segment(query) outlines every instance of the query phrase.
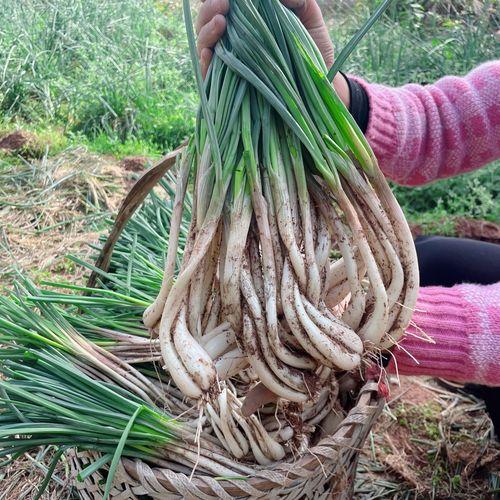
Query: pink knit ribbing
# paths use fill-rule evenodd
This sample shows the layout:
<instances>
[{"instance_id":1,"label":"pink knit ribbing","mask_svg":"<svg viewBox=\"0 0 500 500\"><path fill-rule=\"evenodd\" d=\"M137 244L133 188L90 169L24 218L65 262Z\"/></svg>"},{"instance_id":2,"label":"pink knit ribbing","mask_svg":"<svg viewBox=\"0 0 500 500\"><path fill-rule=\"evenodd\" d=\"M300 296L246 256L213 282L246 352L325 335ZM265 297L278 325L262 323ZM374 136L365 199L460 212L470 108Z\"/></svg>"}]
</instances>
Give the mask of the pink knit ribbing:
<instances>
[{"instance_id":1,"label":"pink knit ribbing","mask_svg":"<svg viewBox=\"0 0 500 500\"><path fill-rule=\"evenodd\" d=\"M368 83L357 79L367 92L370 105L370 116L366 135L379 161L382 171L390 178L401 184L418 185L478 168L500 157L500 61L493 61L480 66L464 77L446 76L434 84L424 86L412 84L397 88Z\"/></svg>"},{"instance_id":2,"label":"pink knit ribbing","mask_svg":"<svg viewBox=\"0 0 500 500\"><path fill-rule=\"evenodd\" d=\"M425 287L420 290L416 309L406 335L394 352L399 373L405 375L423 375L440 377L461 382L469 382L500 386L500 283L492 285L485 286L466 284L449 288L439 287ZM397 371L393 361L389 368L391 372ZM424 340L427 336L433 339L434 344Z\"/></svg>"},{"instance_id":3,"label":"pink knit ribbing","mask_svg":"<svg viewBox=\"0 0 500 500\"><path fill-rule=\"evenodd\" d=\"M366 135L379 161L380 166L385 175L401 184L418 185L476 169L500 157L500 60L482 64L463 78L448 76L431 85L423 86L412 84L397 88L368 83L356 78L367 92L370 106L370 116ZM420 289L418 304L412 319L414 324L408 328L406 336L394 351L400 374L411 375L432 375L458 381L500 385L500 284L490 286L460 285L451 288L433 287ZM422 338L426 335L432 337L435 343L431 345ZM395 370L393 362L389 369Z\"/></svg>"}]
</instances>

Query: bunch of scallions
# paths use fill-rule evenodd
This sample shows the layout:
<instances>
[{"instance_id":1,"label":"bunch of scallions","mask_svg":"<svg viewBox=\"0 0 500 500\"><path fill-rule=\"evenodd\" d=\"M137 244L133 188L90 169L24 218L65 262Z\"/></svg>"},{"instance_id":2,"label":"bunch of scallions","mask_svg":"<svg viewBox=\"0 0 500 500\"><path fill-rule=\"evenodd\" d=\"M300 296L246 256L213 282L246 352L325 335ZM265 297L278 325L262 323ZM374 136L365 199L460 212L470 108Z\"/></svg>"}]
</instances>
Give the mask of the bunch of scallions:
<instances>
[{"instance_id":1,"label":"bunch of scallions","mask_svg":"<svg viewBox=\"0 0 500 500\"><path fill-rule=\"evenodd\" d=\"M331 85L321 54L295 15L276 0L232 0L225 35L218 45L206 80L202 84L192 35L191 50L202 99L195 136L182 157L174 206L182 206L190 177L194 178L192 216L180 270L174 272L181 212L174 213L161 290L143 315L144 324L157 334L163 362L177 388L188 398L199 401L223 446L238 459L246 455L252 441L238 402L248 389L248 381L258 381L282 400L317 409L336 389L336 373L357 370L369 354L396 343L410 321L418 289L418 271L413 241L405 218L380 170L371 148ZM281 459L286 451L278 442L272 448L263 444L255 457L258 461ZM188 31L191 27L188 1L184 2ZM269 432L266 428L254 431L253 440ZM241 389L231 382L232 378L245 381Z\"/></svg>"},{"instance_id":2,"label":"bunch of scallions","mask_svg":"<svg viewBox=\"0 0 500 500\"><path fill-rule=\"evenodd\" d=\"M83 476L109 463L107 496L120 455L138 458L184 473L201 472L215 477L244 476L255 473L250 464L268 464L304 451L325 433L334 430L338 403L338 379L361 371L364 363L398 341L410 321L418 289L418 269L412 237L401 210L381 172L368 143L330 84L335 67L329 73L317 48L297 18L277 0L231 0L226 33L217 46L206 80L202 81L197 59L188 0L184 0L186 23L201 100L195 135L179 156L177 177L163 180L166 200L154 192L128 226L115 249L110 272L101 272L100 288L90 289L68 284L45 283L51 288L37 289L29 280L20 279L12 296L0 299L1 370L7 379L0 381L0 454L13 459L31 447L43 444L98 450L102 457ZM242 409L245 395L263 386L278 396L249 417Z\"/></svg>"},{"instance_id":3,"label":"bunch of scallions","mask_svg":"<svg viewBox=\"0 0 500 500\"><path fill-rule=\"evenodd\" d=\"M370 147L330 84L322 57L298 19L277 1L232 1L226 35L216 47L215 56L201 94L202 104L195 136L182 161L175 202L182 204L191 172L195 176L192 218L181 268L174 274L178 220L173 220L161 292L144 314L144 325L158 331L162 356L166 367L178 388L189 398L212 400L222 392L225 380L249 368L262 384L285 400L301 403L310 402L336 371L358 369L365 351L395 343L409 323L417 292L418 271L412 239L404 217L378 167ZM338 249L342 258L331 259L332 249Z\"/></svg>"}]
</instances>

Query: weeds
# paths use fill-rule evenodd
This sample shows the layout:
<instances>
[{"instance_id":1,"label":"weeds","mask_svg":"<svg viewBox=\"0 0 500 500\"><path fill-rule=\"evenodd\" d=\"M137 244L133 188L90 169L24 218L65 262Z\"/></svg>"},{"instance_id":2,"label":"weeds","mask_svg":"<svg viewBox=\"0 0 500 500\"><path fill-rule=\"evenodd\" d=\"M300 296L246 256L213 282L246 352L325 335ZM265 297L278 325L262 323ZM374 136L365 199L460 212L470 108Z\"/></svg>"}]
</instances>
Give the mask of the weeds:
<instances>
[{"instance_id":1,"label":"weeds","mask_svg":"<svg viewBox=\"0 0 500 500\"><path fill-rule=\"evenodd\" d=\"M498 53L496 34L499 28L498 7L498 0L486 0L471 2L432 0L417 2L410 0L399 0L394 2L388 12L370 31L347 62L344 70L361 76L370 81L390 85L401 85L407 83L429 83L449 74L465 74L481 62L496 58ZM338 22L338 17L332 11L331 35L338 52L360 24L379 2L373 0L363 2L356 2L354 8Z\"/></svg>"},{"instance_id":2,"label":"weeds","mask_svg":"<svg viewBox=\"0 0 500 500\"><path fill-rule=\"evenodd\" d=\"M500 163L498 161L488 167L475 172L457 177L439 181L423 187L411 188L400 186L394 186L395 193L409 220L422 226L423 233L438 233L442 235L453 235L455 231L454 223L449 216L473 218L495 222L500 221L500 186L496 180L500 175Z\"/></svg>"},{"instance_id":3,"label":"weeds","mask_svg":"<svg viewBox=\"0 0 500 500\"><path fill-rule=\"evenodd\" d=\"M146 0L112 0L105 2L97 0L54 1L48 3L42 0L7 0L0 10L0 112L4 119L19 120L32 124L55 123L62 126L66 133L79 133L92 140L106 136L110 142L125 142L131 139L148 143L155 149L165 150L177 145L192 128L195 105L194 91L179 9L169 2L163 2L162 13L154 1Z\"/></svg>"}]
</instances>

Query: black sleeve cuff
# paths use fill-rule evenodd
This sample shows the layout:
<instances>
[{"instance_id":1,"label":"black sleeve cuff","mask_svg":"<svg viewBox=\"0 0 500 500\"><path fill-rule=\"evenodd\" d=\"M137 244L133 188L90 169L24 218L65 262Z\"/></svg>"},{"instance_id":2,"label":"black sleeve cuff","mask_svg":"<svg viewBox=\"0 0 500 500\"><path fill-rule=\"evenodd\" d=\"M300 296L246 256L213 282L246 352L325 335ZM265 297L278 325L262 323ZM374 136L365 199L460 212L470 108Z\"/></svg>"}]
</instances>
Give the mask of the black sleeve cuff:
<instances>
[{"instance_id":1,"label":"black sleeve cuff","mask_svg":"<svg viewBox=\"0 0 500 500\"><path fill-rule=\"evenodd\" d=\"M392 358L391 354L387 351L383 351L381 355L382 361L382 365L385 369L387 367L392 359ZM389 350L392 350L392 346L391 349Z\"/></svg>"},{"instance_id":2,"label":"black sleeve cuff","mask_svg":"<svg viewBox=\"0 0 500 500\"><path fill-rule=\"evenodd\" d=\"M364 134L367 130L369 117L369 101L368 96L364 88L357 81L349 79L346 75L342 73L346 80L347 81L350 93L350 100L349 111Z\"/></svg>"}]
</instances>

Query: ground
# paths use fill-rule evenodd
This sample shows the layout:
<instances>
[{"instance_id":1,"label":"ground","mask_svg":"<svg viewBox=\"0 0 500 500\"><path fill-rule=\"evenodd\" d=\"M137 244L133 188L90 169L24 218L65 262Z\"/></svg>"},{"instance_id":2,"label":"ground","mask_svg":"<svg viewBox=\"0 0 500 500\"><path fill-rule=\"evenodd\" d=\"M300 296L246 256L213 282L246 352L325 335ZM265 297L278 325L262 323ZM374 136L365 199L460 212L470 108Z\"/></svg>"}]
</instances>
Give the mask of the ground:
<instances>
[{"instance_id":1,"label":"ground","mask_svg":"<svg viewBox=\"0 0 500 500\"><path fill-rule=\"evenodd\" d=\"M500 486L500 446L493 439L493 429L482 402L462 392L449 391L436 380L401 376L400 385L393 385L389 402L366 443L361 456L356 483L356 498L370 499L383 498L481 499L495 498Z\"/></svg>"},{"instance_id":2,"label":"ground","mask_svg":"<svg viewBox=\"0 0 500 500\"><path fill-rule=\"evenodd\" d=\"M84 282L86 276L63 257L68 253L89 255L103 229L103 214L110 217L115 213L120 201L141 170L151 162L145 156L120 159L90 153L83 147L67 149L54 156L40 155L36 137L22 133L13 139L0 136L0 144L16 144L10 149L4 148L0 155L0 218L2 225L0 248L0 292L5 290L16 268L28 272L38 282L55 275L75 281ZM366 499L385 498L413 498L458 499L493 498L500 490L500 447L492 438L493 430L482 403L470 396L444 388L435 380L401 378L401 385L393 384L390 401L362 451L356 483L356 498ZM0 499L33 498L49 464L52 449L28 454L0 471ZM64 461L56 470L56 477L43 499L69 499L72 493L68 483L68 464ZM498 241L499 227L491 223L475 222L456 226L465 234Z\"/></svg>"},{"instance_id":3,"label":"ground","mask_svg":"<svg viewBox=\"0 0 500 500\"><path fill-rule=\"evenodd\" d=\"M70 148L55 156L35 158L26 153L26 144L18 141L22 134L16 134L18 142L10 141L10 135L0 139L0 144L17 144L13 149L0 149L0 218L2 222L2 233L0 237L0 286L8 280L14 270L13 264L20 269L29 270L37 282L56 273L74 279L75 267L64 258L68 253L77 252L87 254L91 251L89 244L96 243L105 217L110 217L116 210L126 190L131 184L134 173L141 160L135 158L123 165L113 158L89 153L84 147Z\"/></svg>"}]
</instances>

